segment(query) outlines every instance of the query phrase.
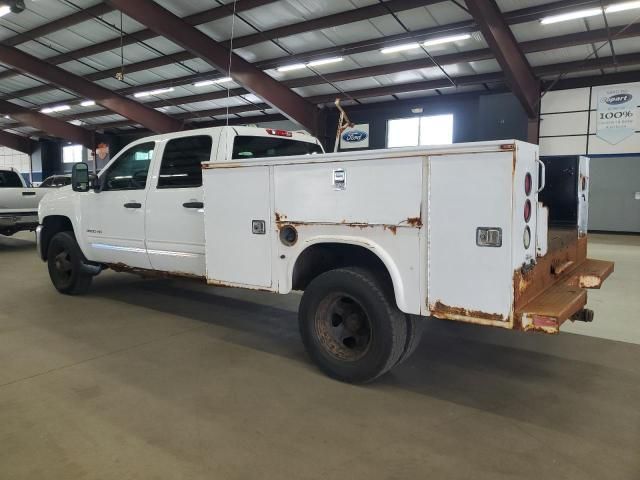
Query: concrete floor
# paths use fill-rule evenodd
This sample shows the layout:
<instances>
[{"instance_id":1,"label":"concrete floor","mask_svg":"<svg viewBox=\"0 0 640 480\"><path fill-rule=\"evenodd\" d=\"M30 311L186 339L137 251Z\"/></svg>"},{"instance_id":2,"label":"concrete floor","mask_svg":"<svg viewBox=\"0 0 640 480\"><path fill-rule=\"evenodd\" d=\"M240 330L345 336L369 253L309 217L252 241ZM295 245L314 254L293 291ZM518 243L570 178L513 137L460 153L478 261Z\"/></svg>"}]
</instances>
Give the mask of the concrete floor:
<instances>
[{"instance_id":1,"label":"concrete floor","mask_svg":"<svg viewBox=\"0 0 640 480\"><path fill-rule=\"evenodd\" d=\"M211 288L192 283L142 279L126 274L101 274L89 296L72 298L58 295L50 285L45 266L37 260L30 235L0 241L0 479L226 479L415 479L640 479L640 345L566 333L556 336L525 334L431 320L416 356L370 387L350 386L327 379L309 363L298 337L295 312L298 298ZM602 291L590 295L598 318L583 330L617 338L630 328L637 334L640 252L638 238L593 236L591 253L618 260L617 271Z\"/></svg>"}]
</instances>

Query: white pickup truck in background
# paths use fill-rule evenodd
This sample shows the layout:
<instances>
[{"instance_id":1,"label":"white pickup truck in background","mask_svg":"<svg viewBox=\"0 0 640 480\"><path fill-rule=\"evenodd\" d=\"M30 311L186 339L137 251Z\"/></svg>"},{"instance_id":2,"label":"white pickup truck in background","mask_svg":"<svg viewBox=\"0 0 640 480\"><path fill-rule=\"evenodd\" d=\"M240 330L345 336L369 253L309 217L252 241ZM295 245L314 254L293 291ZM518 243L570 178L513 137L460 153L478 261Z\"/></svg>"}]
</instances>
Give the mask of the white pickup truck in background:
<instances>
[{"instance_id":1,"label":"white pickup truck in background","mask_svg":"<svg viewBox=\"0 0 640 480\"><path fill-rule=\"evenodd\" d=\"M246 127L222 127L155 136L136 141L111 160L96 179L90 179L86 164L75 165L71 186L50 193L39 205L38 252L47 263L53 285L64 294L84 293L101 269L199 279L212 285L264 290L282 294L304 290L299 310L299 326L306 349L317 365L331 377L350 382L369 382L406 359L418 344L424 316L524 331L557 332L565 320L591 320L583 288L598 288L614 268L611 262L587 259L585 217L561 229L549 229L547 209L537 200L544 183L544 165L539 161L537 146L517 141L499 141L441 146L325 154L318 140L305 134ZM576 189L575 202L588 202L588 172L586 163L579 178L566 178Z\"/></svg>"},{"instance_id":2,"label":"white pickup truck in background","mask_svg":"<svg viewBox=\"0 0 640 480\"><path fill-rule=\"evenodd\" d=\"M38 224L37 210L39 202L48 190L29 187L19 172L14 169L4 167L0 169L0 235L10 236L17 232L27 230L34 231Z\"/></svg>"}]
</instances>

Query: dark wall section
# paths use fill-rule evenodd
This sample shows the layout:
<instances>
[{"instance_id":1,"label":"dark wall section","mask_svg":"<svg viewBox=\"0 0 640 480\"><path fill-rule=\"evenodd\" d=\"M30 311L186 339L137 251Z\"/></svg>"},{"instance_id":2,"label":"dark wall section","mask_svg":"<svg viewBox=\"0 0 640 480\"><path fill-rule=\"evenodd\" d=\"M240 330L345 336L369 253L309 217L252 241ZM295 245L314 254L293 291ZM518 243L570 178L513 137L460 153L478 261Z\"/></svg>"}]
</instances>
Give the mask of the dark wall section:
<instances>
[{"instance_id":1,"label":"dark wall section","mask_svg":"<svg viewBox=\"0 0 640 480\"><path fill-rule=\"evenodd\" d=\"M454 117L453 142L458 143L488 140L511 139L527 140L527 116L516 98L511 93L487 94L472 94L457 94L425 97L421 98L345 107L351 121L357 124L362 123L370 123L370 149L386 148L387 121L392 119L453 113ZM333 151L338 119L338 113L332 108L327 116L327 125L326 136L323 140L328 151ZM412 113L413 108L422 108L422 113Z\"/></svg>"},{"instance_id":2,"label":"dark wall section","mask_svg":"<svg viewBox=\"0 0 640 480\"><path fill-rule=\"evenodd\" d=\"M63 142L48 140L40 140L32 154L33 182L39 182L56 173L61 173L64 171L62 161L62 150Z\"/></svg>"}]
</instances>

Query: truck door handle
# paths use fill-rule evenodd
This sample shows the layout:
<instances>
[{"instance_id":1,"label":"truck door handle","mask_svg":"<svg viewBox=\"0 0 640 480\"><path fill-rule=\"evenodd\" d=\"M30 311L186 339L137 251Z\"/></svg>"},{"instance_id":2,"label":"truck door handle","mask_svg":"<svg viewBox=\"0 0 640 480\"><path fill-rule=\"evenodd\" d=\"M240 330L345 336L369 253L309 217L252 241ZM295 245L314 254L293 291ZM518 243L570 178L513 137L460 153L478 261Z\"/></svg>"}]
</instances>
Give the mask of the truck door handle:
<instances>
[{"instance_id":1,"label":"truck door handle","mask_svg":"<svg viewBox=\"0 0 640 480\"><path fill-rule=\"evenodd\" d=\"M36 194L36 192L28 191L23 191L22 194L24 196L35 196Z\"/></svg>"},{"instance_id":2,"label":"truck door handle","mask_svg":"<svg viewBox=\"0 0 640 480\"><path fill-rule=\"evenodd\" d=\"M134 209L138 209L142 207L142 204L137 202L127 202L129 203L125 203L124 206L126 208Z\"/></svg>"},{"instance_id":3,"label":"truck door handle","mask_svg":"<svg viewBox=\"0 0 640 480\"><path fill-rule=\"evenodd\" d=\"M182 204L184 208L196 209L200 209L204 208L204 206L203 202L187 202Z\"/></svg>"}]
</instances>

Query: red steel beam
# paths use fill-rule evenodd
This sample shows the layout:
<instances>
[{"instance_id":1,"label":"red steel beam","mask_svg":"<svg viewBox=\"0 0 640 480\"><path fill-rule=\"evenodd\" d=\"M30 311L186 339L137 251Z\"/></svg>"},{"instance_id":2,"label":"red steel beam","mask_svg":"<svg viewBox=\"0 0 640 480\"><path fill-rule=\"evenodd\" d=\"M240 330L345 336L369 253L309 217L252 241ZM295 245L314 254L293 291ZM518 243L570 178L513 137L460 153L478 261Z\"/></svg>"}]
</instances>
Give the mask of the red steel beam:
<instances>
[{"instance_id":1,"label":"red steel beam","mask_svg":"<svg viewBox=\"0 0 640 480\"><path fill-rule=\"evenodd\" d=\"M506 21L494 0L465 0L471 14L478 25L485 39L493 52L505 75L510 88L519 100L530 118L537 118L540 90L540 82L535 76L526 58Z\"/></svg>"},{"instance_id":2,"label":"red steel beam","mask_svg":"<svg viewBox=\"0 0 640 480\"><path fill-rule=\"evenodd\" d=\"M14 46L42 37L60 30L65 29L82 22L90 20L110 12L114 10L114 8L104 3L100 3L91 7L52 21L40 26L34 28L25 32L20 33L2 41L3 45Z\"/></svg>"},{"instance_id":3,"label":"red steel beam","mask_svg":"<svg viewBox=\"0 0 640 480\"><path fill-rule=\"evenodd\" d=\"M109 40L97 43L75 50L56 55L45 59L46 62L57 65L119 48L121 44L125 46L157 37L155 33L147 28L139 31L128 34ZM64 28L114 10L115 8L104 3L95 6L51 23L59 22L60 27L52 31L47 24L11 38L12 43L1 42L11 46L45 35L59 29ZM192 25L197 25L213 21L231 15L233 11L226 5L219 7L215 7L189 16L183 19ZM263 5L273 3L279 0L238 0L235 11L240 12ZM0 71L0 79L5 79L20 73L14 70ZM12 41L15 37L18 41Z\"/></svg>"},{"instance_id":4,"label":"red steel beam","mask_svg":"<svg viewBox=\"0 0 640 480\"><path fill-rule=\"evenodd\" d=\"M93 132L78 126L69 123L20 106L0 99L0 114L10 116L25 124L41 130L53 136L65 139L74 143L81 144L88 148L93 150L95 148L94 141Z\"/></svg>"},{"instance_id":5,"label":"red steel beam","mask_svg":"<svg viewBox=\"0 0 640 480\"><path fill-rule=\"evenodd\" d=\"M18 135L8 132L4 131L0 131L0 144L11 149L27 154L31 154L33 151L35 146L35 142L29 138Z\"/></svg>"},{"instance_id":6,"label":"red steel beam","mask_svg":"<svg viewBox=\"0 0 640 480\"><path fill-rule=\"evenodd\" d=\"M234 39L234 47L241 48L237 45L248 46L262 42L269 38L280 38L310 31L319 28L331 28L349 23L387 15L389 10L380 5L374 5L340 13L264 31L257 35L252 34ZM125 72L131 73L142 71L196 58L197 56L188 51L181 51L173 54L125 65ZM121 39L117 38L77 50L49 58L44 61L57 64L81 58L117 48ZM399 12L422 6L443 2L445 0L390 0L385 3L388 8L395 12ZM219 16L223 10L226 16L232 14L227 5L185 17L185 21L194 26L209 21L215 10ZM119 67L93 73L85 77L89 80L94 81L112 77L120 71ZM128 41L132 43L134 37L143 40L157 36L155 33L148 37L150 30L143 30L132 34ZM257 0L238 0L237 10L246 4L245 10L257 7ZM42 93L53 89L51 85L43 85L29 89L30 94ZM7 78L13 75L15 71L10 71L6 74L0 71L0 79ZM18 97L14 94L2 98L9 99ZM222 44L228 47L228 41Z\"/></svg>"},{"instance_id":7,"label":"red steel beam","mask_svg":"<svg viewBox=\"0 0 640 480\"><path fill-rule=\"evenodd\" d=\"M67 88L87 98L92 100L110 110L139 123L157 133L165 133L180 130L182 126L181 122L157 111L93 83L81 77L70 73L58 67L50 65L16 48L0 45L0 62L13 66L23 72L31 74L62 87Z\"/></svg>"},{"instance_id":8,"label":"red steel beam","mask_svg":"<svg viewBox=\"0 0 640 480\"><path fill-rule=\"evenodd\" d=\"M110 4L134 19L145 24L154 31L186 49L204 60L219 70L226 71L231 61L231 77L237 82L284 114L292 120L313 131L317 130L317 108L292 91L239 56L233 53L214 40L161 6L150 0L137 0L133 3L129 0L108 0Z\"/></svg>"}]
</instances>

